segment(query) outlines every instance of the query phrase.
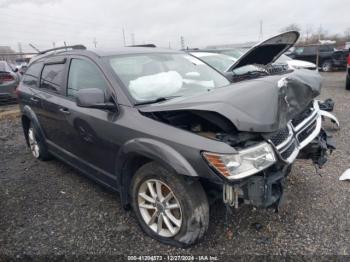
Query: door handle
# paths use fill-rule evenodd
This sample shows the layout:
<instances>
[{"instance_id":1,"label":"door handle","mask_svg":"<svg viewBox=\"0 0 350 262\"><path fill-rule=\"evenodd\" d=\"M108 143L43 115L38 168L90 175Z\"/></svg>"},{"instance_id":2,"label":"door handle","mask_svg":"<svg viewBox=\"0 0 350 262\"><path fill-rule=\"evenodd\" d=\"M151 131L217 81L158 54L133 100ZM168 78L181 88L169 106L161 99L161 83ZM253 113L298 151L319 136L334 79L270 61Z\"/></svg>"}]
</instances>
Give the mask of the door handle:
<instances>
[{"instance_id":1,"label":"door handle","mask_svg":"<svg viewBox=\"0 0 350 262\"><path fill-rule=\"evenodd\" d=\"M66 108L60 108L59 111L64 114L69 115L70 115L70 111Z\"/></svg>"}]
</instances>

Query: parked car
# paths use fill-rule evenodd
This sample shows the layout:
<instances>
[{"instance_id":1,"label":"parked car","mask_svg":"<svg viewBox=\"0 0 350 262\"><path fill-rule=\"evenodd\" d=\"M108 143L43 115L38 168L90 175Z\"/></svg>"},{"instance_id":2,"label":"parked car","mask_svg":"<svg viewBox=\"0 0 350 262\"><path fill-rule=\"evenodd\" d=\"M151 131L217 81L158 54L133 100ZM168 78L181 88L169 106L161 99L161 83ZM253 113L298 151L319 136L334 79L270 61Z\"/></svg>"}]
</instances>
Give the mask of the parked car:
<instances>
[{"instance_id":1,"label":"parked car","mask_svg":"<svg viewBox=\"0 0 350 262\"><path fill-rule=\"evenodd\" d=\"M349 90L350 90L350 55L349 53L347 60L347 68L346 73L347 71L346 78L346 89Z\"/></svg>"},{"instance_id":2,"label":"parked car","mask_svg":"<svg viewBox=\"0 0 350 262\"><path fill-rule=\"evenodd\" d=\"M319 60L318 65L323 71L328 72L334 69L346 69L346 57L348 52L340 50L335 50L333 45L309 45L307 46L299 46L292 52L288 55L293 59L296 59L311 62L316 64L318 50L319 48Z\"/></svg>"},{"instance_id":3,"label":"parked car","mask_svg":"<svg viewBox=\"0 0 350 262\"><path fill-rule=\"evenodd\" d=\"M8 63L8 62L4 61L0 61L0 104L16 102L17 100L15 92L16 87L17 87L19 82L19 78L17 74L16 74Z\"/></svg>"},{"instance_id":4,"label":"parked car","mask_svg":"<svg viewBox=\"0 0 350 262\"><path fill-rule=\"evenodd\" d=\"M318 103L315 99L320 92L321 78L317 72L304 70L252 74L236 83L231 83L220 73L200 60L184 52L166 49L129 47L111 51L85 50L80 46L72 49L45 53L32 60L18 88L22 123L26 141L34 157L45 161L54 156L78 169L96 181L120 193L121 202L125 207L132 206L140 226L145 233L164 243L184 247L199 241L208 229L209 219L209 208L208 199L220 199L229 206L237 208L243 203L262 208L279 206L282 199L284 181L297 157L308 159L321 166L327 161L326 153L329 148L334 149L330 139L323 130ZM280 53L294 45L299 36L299 32L288 32L267 40L261 44L261 50L257 46L235 62L235 66L240 67L254 64L267 65Z\"/></svg>"},{"instance_id":5,"label":"parked car","mask_svg":"<svg viewBox=\"0 0 350 262\"><path fill-rule=\"evenodd\" d=\"M275 62L275 64L286 64L292 69L305 69L316 70L316 65L313 63L305 61L294 59L291 58L284 54L282 54ZM229 56L236 59L240 58L243 54L249 50L249 48L227 48L223 49L213 49L191 50L191 53L196 56L198 56L197 52L198 53L203 53L201 52L210 53L216 53ZM214 59L214 57L208 57L207 55L201 54L202 57L211 59L210 58Z\"/></svg>"}]
</instances>

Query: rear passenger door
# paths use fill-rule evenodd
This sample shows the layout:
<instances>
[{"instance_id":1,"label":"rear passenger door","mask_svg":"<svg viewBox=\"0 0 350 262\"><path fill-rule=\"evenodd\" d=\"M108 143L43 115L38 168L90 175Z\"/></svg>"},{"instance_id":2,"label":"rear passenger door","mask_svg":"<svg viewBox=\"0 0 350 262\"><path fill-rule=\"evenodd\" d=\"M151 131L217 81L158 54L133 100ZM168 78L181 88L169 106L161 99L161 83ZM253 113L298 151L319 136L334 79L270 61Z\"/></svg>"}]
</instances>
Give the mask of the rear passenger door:
<instances>
[{"instance_id":1,"label":"rear passenger door","mask_svg":"<svg viewBox=\"0 0 350 262\"><path fill-rule=\"evenodd\" d=\"M65 82L67 71L67 57L56 57L49 60L46 60L42 68L38 92L34 97L40 100L41 109L37 114L40 123L44 131L46 139L50 142L61 145L64 140L64 136L62 126L65 122L65 116L62 112L62 108L61 103L64 98Z\"/></svg>"}]
</instances>

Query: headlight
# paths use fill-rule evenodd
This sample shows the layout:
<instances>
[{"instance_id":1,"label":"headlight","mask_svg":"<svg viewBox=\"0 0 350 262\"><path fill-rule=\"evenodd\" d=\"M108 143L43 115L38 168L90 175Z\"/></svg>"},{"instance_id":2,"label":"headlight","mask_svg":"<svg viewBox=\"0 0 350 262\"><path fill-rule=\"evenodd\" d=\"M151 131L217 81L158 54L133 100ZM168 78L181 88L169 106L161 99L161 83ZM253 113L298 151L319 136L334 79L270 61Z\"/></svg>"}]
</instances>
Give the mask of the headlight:
<instances>
[{"instance_id":1,"label":"headlight","mask_svg":"<svg viewBox=\"0 0 350 262\"><path fill-rule=\"evenodd\" d=\"M270 166L276 162L275 154L272 147L268 143L264 142L254 146L250 147L246 149L238 151L238 154L218 154L206 152L203 153L204 158L208 161L208 163L220 173L229 179L240 179L254 174Z\"/></svg>"}]
</instances>

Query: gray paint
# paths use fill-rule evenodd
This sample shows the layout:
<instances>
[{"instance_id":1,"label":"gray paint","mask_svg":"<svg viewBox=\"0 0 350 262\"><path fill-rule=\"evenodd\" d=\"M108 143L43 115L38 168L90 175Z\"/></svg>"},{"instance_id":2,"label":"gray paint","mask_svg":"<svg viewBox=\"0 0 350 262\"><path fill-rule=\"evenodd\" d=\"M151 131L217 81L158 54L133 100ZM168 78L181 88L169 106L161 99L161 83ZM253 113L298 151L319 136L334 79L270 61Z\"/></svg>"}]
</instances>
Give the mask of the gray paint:
<instances>
[{"instance_id":1,"label":"gray paint","mask_svg":"<svg viewBox=\"0 0 350 262\"><path fill-rule=\"evenodd\" d=\"M235 83L228 86L216 89L205 94L189 97L173 99L165 102L140 107L139 110L143 112L154 112L165 111L188 110L212 111L220 114L230 120L236 127L239 131L270 132L275 131L285 126L287 122L298 114L320 93L321 85L321 76L316 72L308 70L296 70L283 75L266 76L262 78Z\"/></svg>"}]
</instances>

